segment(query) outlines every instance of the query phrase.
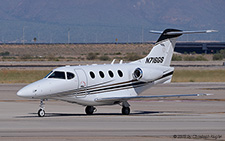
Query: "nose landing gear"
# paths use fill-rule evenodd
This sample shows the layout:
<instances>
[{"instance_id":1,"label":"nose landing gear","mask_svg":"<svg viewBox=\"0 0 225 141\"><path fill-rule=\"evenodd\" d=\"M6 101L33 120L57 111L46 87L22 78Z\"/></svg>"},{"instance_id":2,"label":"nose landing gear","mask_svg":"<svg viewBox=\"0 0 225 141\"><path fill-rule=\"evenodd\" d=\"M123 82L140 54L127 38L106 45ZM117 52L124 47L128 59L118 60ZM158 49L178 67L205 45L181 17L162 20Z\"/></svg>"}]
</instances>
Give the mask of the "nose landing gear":
<instances>
[{"instance_id":1,"label":"nose landing gear","mask_svg":"<svg viewBox=\"0 0 225 141\"><path fill-rule=\"evenodd\" d=\"M41 99L39 107L41 108L38 110L38 116L40 117L44 117L45 116L44 103L45 100L43 99Z\"/></svg>"}]
</instances>

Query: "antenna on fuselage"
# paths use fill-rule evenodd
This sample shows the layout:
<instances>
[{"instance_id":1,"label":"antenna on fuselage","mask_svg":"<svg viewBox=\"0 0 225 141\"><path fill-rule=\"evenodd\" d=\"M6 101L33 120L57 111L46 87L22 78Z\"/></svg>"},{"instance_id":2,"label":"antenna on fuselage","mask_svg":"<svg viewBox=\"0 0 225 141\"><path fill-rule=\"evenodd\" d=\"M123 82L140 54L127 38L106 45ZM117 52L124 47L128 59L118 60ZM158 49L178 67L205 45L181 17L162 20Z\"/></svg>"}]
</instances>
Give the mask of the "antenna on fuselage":
<instances>
[{"instance_id":1,"label":"antenna on fuselage","mask_svg":"<svg viewBox=\"0 0 225 141\"><path fill-rule=\"evenodd\" d=\"M116 59L112 59L114 60L110 63L113 64L115 64L113 63L117 60Z\"/></svg>"}]
</instances>

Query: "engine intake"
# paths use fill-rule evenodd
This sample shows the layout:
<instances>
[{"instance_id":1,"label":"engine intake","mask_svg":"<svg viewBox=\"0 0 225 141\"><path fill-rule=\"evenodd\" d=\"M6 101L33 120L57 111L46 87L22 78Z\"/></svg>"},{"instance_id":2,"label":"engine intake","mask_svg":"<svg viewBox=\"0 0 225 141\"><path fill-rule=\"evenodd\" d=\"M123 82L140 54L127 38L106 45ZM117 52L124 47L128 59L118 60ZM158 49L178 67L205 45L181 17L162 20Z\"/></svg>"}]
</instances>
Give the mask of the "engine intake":
<instances>
[{"instance_id":1,"label":"engine intake","mask_svg":"<svg viewBox=\"0 0 225 141\"><path fill-rule=\"evenodd\" d=\"M163 72L160 70L151 69L147 68L136 68L133 73L133 78L137 80L146 82L151 81L153 81L163 76Z\"/></svg>"},{"instance_id":2,"label":"engine intake","mask_svg":"<svg viewBox=\"0 0 225 141\"><path fill-rule=\"evenodd\" d=\"M139 68L135 69L135 70L133 74L134 79L138 79L137 80L141 79L143 75L143 71Z\"/></svg>"}]
</instances>

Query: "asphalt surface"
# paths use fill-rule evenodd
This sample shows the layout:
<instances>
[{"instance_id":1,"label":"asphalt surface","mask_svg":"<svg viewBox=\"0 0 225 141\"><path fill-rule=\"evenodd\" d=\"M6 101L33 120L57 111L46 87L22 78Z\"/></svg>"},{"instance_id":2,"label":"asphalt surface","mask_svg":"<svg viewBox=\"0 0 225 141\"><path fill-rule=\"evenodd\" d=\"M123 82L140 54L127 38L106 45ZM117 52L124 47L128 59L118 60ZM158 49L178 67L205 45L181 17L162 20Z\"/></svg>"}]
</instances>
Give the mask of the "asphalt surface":
<instances>
[{"instance_id":1,"label":"asphalt surface","mask_svg":"<svg viewBox=\"0 0 225 141\"><path fill-rule=\"evenodd\" d=\"M210 96L170 99L156 99L140 101L130 101L131 114L127 116L121 115L121 108L119 105L111 106L105 106L97 107L97 112L91 116L87 116L84 112L85 107L60 101L49 100L45 102L46 117L41 118L36 115L39 108L39 101L35 100L23 99L16 96L16 92L26 84L0 84L0 140L19 140L23 141L32 140L52 140L56 141L61 140L127 140L131 141L136 140L142 141L143 140L184 140L225 140L225 83L172 83L174 84L162 85L151 88L141 95L183 94L200 93L206 93L215 94Z\"/></svg>"}]
</instances>

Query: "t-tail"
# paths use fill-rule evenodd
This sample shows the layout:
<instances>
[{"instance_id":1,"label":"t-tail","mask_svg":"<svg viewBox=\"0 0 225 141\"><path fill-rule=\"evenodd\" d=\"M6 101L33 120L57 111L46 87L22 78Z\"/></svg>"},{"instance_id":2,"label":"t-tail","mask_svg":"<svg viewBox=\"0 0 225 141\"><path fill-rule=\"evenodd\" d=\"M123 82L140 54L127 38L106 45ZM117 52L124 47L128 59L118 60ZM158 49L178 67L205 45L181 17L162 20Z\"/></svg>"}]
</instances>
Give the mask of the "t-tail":
<instances>
[{"instance_id":1,"label":"t-tail","mask_svg":"<svg viewBox=\"0 0 225 141\"><path fill-rule=\"evenodd\" d=\"M165 66L170 66L174 50L176 41L178 37L184 34L204 33L217 32L216 30L207 30L189 31L184 31L176 29L166 29L162 32L163 31L155 31L151 30L150 33L161 34L156 43L153 47L149 54L144 58L136 61L132 63L138 63L136 62L143 63L153 64Z\"/></svg>"}]
</instances>

